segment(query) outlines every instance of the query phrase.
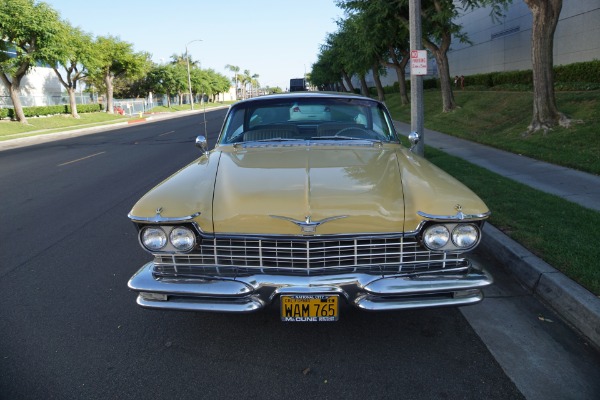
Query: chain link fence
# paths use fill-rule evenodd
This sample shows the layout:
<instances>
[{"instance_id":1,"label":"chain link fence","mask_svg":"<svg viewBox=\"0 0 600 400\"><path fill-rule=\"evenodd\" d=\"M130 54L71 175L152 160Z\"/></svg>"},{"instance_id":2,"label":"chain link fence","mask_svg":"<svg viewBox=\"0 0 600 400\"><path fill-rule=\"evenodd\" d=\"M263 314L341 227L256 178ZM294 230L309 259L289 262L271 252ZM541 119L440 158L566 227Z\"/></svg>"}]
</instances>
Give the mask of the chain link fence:
<instances>
[{"instance_id":1,"label":"chain link fence","mask_svg":"<svg viewBox=\"0 0 600 400\"><path fill-rule=\"evenodd\" d=\"M33 96L27 95L20 96L21 105L24 107L58 105L69 104L69 98L67 94L54 94ZM91 104L99 102L97 94L87 93L76 93L75 98L77 104ZM0 96L0 108L14 108L10 96Z\"/></svg>"}]
</instances>

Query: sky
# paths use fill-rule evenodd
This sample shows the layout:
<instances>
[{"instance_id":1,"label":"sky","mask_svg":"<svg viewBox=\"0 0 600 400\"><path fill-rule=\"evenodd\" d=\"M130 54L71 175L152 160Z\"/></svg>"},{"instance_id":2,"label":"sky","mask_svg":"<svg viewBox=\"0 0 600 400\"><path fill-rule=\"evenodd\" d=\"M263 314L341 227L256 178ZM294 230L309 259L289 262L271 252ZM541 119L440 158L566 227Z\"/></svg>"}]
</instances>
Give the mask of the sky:
<instances>
[{"instance_id":1,"label":"sky","mask_svg":"<svg viewBox=\"0 0 600 400\"><path fill-rule=\"evenodd\" d=\"M338 30L335 21L343 17L343 11L335 5L335 0L159 0L132 0L109 2L70 0L43 0L60 14L61 18L95 36L111 35L133 44L134 50L148 52L156 63L169 62L173 54L184 54L187 47L191 60L199 62L202 69L210 68L231 78L234 74L225 68L227 64L240 67L240 71L249 70L251 74L259 74L258 80L261 86L279 87L285 90L289 88L289 79L300 77L310 72L312 64L316 62L320 47L325 41L327 34Z\"/></svg>"}]
</instances>

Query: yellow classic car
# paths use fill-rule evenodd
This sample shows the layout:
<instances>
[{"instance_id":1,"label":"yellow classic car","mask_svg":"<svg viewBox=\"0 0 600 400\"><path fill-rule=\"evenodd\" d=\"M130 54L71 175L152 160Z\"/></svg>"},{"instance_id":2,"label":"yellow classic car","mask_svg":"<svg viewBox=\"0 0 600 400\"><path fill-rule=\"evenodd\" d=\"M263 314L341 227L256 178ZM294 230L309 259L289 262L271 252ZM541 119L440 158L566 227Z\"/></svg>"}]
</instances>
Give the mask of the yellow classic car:
<instances>
[{"instance_id":1,"label":"yellow classic car","mask_svg":"<svg viewBox=\"0 0 600 400\"><path fill-rule=\"evenodd\" d=\"M485 204L465 186L401 144L385 105L367 97L336 93L302 92L259 97L236 103L229 109L215 148L207 152L206 138L199 136L196 143L203 151L201 157L152 189L134 205L129 215L139 231L139 244L154 257L129 280L128 287L138 293L137 302L142 308L226 312L250 312L277 306L282 321L337 321L344 304L371 311L466 305L482 301L481 288L493 283L490 274L463 254L478 246L483 223L491 213Z\"/></svg>"}]
</instances>

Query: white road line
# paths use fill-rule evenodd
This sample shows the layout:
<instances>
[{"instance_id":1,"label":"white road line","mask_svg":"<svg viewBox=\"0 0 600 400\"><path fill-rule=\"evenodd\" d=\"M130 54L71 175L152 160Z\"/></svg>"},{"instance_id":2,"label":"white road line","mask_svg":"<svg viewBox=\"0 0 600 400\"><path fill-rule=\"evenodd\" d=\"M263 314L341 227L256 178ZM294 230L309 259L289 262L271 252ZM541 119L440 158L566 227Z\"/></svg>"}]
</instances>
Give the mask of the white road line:
<instances>
[{"instance_id":1,"label":"white road line","mask_svg":"<svg viewBox=\"0 0 600 400\"><path fill-rule=\"evenodd\" d=\"M105 153L106 152L102 152L94 154L85 157L70 161L60 164L57 166L62 166L70 164L77 162L94 157Z\"/></svg>"},{"instance_id":2,"label":"white road line","mask_svg":"<svg viewBox=\"0 0 600 400\"><path fill-rule=\"evenodd\" d=\"M176 132L174 131L170 131L159 135L159 137L167 135Z\"/></svg>"}]
</instances>

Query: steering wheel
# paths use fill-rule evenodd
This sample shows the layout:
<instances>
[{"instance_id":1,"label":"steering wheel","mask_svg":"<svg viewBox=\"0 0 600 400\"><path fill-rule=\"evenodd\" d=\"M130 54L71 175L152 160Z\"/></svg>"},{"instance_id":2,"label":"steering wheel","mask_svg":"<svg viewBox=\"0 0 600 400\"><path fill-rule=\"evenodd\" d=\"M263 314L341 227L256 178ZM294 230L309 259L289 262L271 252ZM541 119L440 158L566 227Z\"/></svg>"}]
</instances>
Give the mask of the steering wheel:
<instances>
[{"instance_id":1,"label":"steering wheel","mask_svg":"<svg viewBox=\"0 0 600 400\"><path fill-rule=\"evenodd\" d=\"M373 138L373 136L371 132L363 128L357 127L346 127L348 128L344 128L337 132L334 136L348 136L360 138Z\"/></svg>"}]
</instances>

